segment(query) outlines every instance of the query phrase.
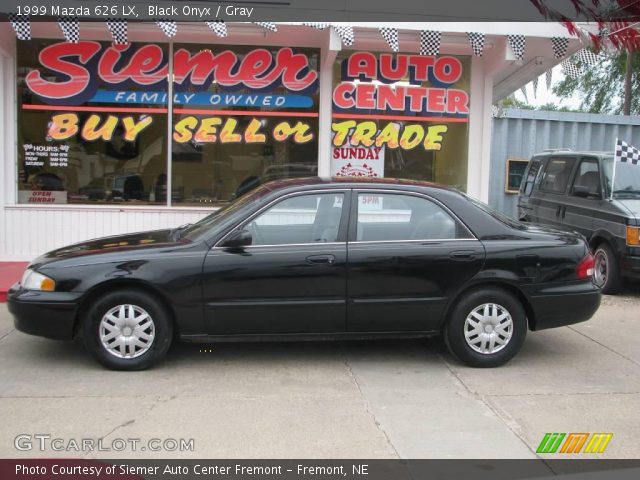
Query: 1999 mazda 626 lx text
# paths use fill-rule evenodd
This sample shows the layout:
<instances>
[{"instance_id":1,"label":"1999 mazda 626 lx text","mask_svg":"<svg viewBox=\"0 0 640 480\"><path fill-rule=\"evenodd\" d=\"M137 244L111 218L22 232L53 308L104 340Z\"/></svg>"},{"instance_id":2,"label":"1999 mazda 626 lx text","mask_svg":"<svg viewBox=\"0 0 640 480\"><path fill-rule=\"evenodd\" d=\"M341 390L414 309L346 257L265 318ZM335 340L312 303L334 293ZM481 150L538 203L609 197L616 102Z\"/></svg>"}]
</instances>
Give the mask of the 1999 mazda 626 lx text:
<instances>
[{"instance_id":1,"label":"1999 mazda 626 lx text","mask_svg":"<svg viewBox=\"0 0 640 480\"><path fill-rule=\"evenodd\" d=\"M523 345L527 331L562 326L590 319L600 304L600 290L592 281L594 261L582 235L514 222L454 189L426 183L396 180L359 180L307 178L271 182L258 187L197 223L170 230L153 231L94 240L55 250L36 259L9 293L9 307L19 331L56 339L82 337L89 352L107 368L126 370L145 369L165 356L174 338L192 342L420 337L441 333L452 354L475 368L498 366L512 358Z\"/></svg>"}]
</instances>

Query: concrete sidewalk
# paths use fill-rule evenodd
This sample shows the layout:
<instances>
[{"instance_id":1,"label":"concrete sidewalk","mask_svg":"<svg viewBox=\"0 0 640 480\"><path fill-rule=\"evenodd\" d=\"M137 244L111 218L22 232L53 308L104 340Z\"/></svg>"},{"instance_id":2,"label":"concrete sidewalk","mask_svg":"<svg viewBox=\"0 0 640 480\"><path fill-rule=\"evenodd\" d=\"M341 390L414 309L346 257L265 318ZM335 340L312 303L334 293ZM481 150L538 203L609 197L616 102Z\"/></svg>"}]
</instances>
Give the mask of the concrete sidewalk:
<instances>
[{"instance_id":1,"label":"concrete sidewalk","mask_svg":"<svg viewBox=\"0 0 640 480\"><path fill-rule=\"evenodd\" d=\"M161 366L147 372L123 373L106 371L92 360L78 342L56 342L25 335L14 330L5 305L0 306L0 409L4 416L0 431L0 457L48 456L80 456L76 451L17 451L13 445L16 435L45 433L65 440L100 439L108 446L114 439L193 438L195 449L190 452L88 452L81 454L89 458L173 457L228 458L534 458L537 445L546 432L613 432L614 436L602 458L638 458L640 454L640 335L638 312L640 297L634 294L606 298L595 319L584 324L530 334L520 355L503 368L478 370L464 367L448 355L439 340L268 344L223 344L205 347L178 343Z\"/></svg>"}]
</instances>

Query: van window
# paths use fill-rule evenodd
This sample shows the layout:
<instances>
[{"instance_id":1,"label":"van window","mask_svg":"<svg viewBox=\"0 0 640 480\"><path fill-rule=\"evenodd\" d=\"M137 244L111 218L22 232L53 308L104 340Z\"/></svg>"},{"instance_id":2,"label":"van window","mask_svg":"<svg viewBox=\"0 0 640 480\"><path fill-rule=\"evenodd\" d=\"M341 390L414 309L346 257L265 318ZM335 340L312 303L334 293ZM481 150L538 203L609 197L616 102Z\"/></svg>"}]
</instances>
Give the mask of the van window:
<instances>
[{"instance_id":1,"label":"van window","mask_svg":"<svg viewBox=\"0 0 640 480\"><path fill-rule=\"evenodd\" d=\"M572 195L585 197L588 196L600 196L601 192L600 183L600 174L597 159L589 158L580 161L572 187Z\"/></svg>"},{"instance_id":2,"label":"van window","mask_svg":"<svg viewBox=\"0 0 640 480\"><path fill-rule=\"evenodd\" d=\"M544 172L541 179L539 189L548 192L561 194L565 192L573 167L575 163L575 158L571 157L552 157L548 161Z\"/></svg>"},{"instance_id":3,"label":"van window","mask_svg":"<svg viewBox=\"0 0 640 480\"><path fill-rule=\"evenodd\" d=\"M520 190L520 194L523 195L530 196L532 192L536 177L540 169L541 163L540 159L534 157L529 163L528 168L524 176L521 186Z\"/></svg>"}]
</instances>

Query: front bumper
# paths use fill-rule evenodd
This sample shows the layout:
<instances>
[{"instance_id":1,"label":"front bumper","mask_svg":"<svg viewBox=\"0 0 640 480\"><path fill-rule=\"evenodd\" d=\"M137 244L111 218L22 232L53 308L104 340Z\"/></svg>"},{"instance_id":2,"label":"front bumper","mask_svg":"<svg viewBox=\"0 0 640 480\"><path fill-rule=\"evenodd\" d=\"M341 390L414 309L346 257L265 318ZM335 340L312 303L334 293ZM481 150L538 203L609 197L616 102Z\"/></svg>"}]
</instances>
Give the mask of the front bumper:
<instances>
[{"instance_id":1,"label":"front bumper","mask_svg":"<svg viewBox=\"0 0 640 480\"><path fill-rule=\"evenodd\" d=\"M53 339L68 340L73 338L75 322L81 294L65 292L50 292L30 291L21 289L19 284L15 284L8 292L8 308L14 319L14 324L16 329L25 333Z\"/></svg>"},{"instance_id":2,"label":"front bumper","mask_svg":"<svg viewBox=\"0 0 640 480\"><path fill-rule=\"evenodd\" d=\"M530 302L534 315L534 321L531 326L532 330L539 330L558 327L578 323L590 319L599 308L601 299L600 288L590 282L579 282L579 283L542 287L529 295Z\"/></svg>"},{"instance_id":3,"label":"front bumper","mask_svg":"<svg viewBox=\"0 0 640 480\"><path fill-rule=\"evenodd\" d=\"M627 278L631 278L640 279L640 256L622 254L620 258L620 266L622 275Z\"/></svg>"}]
</instances>

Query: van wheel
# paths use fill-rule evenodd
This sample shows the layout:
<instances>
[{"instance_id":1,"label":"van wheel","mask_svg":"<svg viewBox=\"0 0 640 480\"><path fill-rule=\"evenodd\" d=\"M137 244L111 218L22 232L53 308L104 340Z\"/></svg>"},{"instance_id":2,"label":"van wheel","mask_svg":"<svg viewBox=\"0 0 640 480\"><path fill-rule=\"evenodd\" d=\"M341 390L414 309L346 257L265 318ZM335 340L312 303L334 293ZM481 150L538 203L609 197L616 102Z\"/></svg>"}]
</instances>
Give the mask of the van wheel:
<instances>
[{"instance_id":1,"label":"van wheel","mask_svg":"<svg viewBox=\"0 0 640 480\"><path fill-rule=\"evenodd\" d=\"M97 299L89 308L83 320L83 337L85 345L94 358L109 369L131 371L149 368L165 356L170 346L173 334L173 324L160 303L152 296L146 293L134 290L120 290L105 295Z\"/></svg>"},{"instance_id":2,"label":"van wheel","mask_svg":"<svg viewBox=\"0 0 640 480\"><path fill-rule=\"evenodd\" d=\"M445 329L444 338L447 345L452 354L469 366L482 368L499 366L505 364L520 350L527 333L527 325L526 314L522 305L519 300L509 293L499 288L492 287L472 291L464 295L454 308Z\"/></svg>"},{"instance_id":3,"label":"van wheel","mask_svg":"<svg viewBox=\"0 0 640 480\"><path fill-rule=\"evenodd\" d=\"M621 287L622 281L617 258L609 245L605 243L601 243L597 248L594 255L595 259L594 282L602 289L602 293L612 295L617 294Z\"/></svg>"}]
</instances>

